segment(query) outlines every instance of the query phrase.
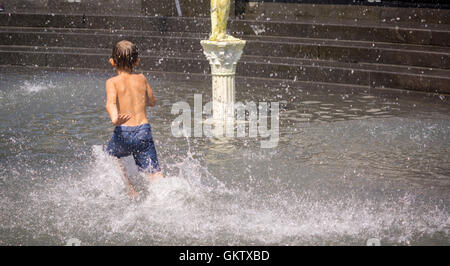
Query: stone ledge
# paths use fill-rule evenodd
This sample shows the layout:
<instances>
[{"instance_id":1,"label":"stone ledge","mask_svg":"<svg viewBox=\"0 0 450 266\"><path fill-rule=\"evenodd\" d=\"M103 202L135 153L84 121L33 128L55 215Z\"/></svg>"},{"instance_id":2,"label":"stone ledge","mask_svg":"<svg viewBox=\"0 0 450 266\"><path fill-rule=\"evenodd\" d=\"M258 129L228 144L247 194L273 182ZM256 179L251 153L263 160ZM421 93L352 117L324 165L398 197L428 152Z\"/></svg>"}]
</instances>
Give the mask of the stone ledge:
<instances>
[{"instance_id":1,"label":"stone ledge","mask_svg":"<svg viewBox=\"0 0 450 266\"><path fill-rule=\"evenodd\" d=\"M314 1L319 4L307 3L303 4L295 3L285 3L259 2L251 1L246 4L245 8L240 11L242 13L241 17L246 19L273 20L294 21L304 18L329 18L337 21L342 20L372 21L380 23L388 21L396 22L419 23L450 24L450 9L416 8L375 6L357 5L346 5L320 4L320 1Z\"/></svg>"}]
</instances>

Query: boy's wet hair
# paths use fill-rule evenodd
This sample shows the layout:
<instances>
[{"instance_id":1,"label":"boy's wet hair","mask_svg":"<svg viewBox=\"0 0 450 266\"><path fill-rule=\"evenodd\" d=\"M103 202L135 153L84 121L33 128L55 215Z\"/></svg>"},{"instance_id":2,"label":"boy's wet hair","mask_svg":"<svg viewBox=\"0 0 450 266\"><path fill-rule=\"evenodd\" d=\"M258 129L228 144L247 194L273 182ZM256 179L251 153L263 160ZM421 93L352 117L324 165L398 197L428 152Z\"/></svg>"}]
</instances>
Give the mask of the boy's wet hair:
<instances>
[{"instance_id":1,"label":"boy's wet hair","mask_svg":"<svg viewBox=\"0 0 450 266\"><path fill-rule=\"evenodd\" d=\"M117 43L116 43L113 49L112 56L115 65L117 69L124 70L133 70L134 66L138 59L138 50L135 44L125 40L123 40Z\"/></svg>"}]
</instances>

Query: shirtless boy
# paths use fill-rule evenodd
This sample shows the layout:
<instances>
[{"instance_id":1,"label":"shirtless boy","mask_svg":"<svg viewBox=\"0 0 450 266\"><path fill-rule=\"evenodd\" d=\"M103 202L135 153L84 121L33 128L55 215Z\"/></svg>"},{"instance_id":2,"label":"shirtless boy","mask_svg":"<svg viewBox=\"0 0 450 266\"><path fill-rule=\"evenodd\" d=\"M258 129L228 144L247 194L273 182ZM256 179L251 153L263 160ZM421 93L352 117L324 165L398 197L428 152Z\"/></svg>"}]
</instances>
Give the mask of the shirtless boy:
<instances>
[{"instance_id":1,"label":"shirtless boy","mask_svg":"<svg viewBox=\"0 0 450 266\"><path fill-rule=\"evenodd\" d=\"M106 81L106 108L110 117L111 121L115 126L113 137L109 142L106 151L111 155L117 158L133 155L136 164L140 172L144 172L147 180L150 181L163 176L159 164L149 122L146 116L146 107L155 105L156 101L152 90L146 78L143 74L132 74L133 70L139 63L138 51L136 46L132 43L124 40L119 42L114 46L110 62L117 72L117 76L111 78ZM137 195L126 174L124 166L116 159L123 173L123 178L129 194L132 198Z\"/></svg>"}]
</instances>

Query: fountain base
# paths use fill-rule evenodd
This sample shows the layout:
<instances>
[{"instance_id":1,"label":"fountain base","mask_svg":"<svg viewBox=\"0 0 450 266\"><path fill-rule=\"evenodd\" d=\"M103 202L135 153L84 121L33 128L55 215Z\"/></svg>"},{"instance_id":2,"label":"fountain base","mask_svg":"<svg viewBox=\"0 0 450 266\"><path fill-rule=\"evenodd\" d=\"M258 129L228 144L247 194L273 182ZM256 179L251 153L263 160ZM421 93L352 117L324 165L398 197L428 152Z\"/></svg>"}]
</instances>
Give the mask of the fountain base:
<instances>
[{"instance_id":1,"label":"fountain base","mask_svg":"<svg viewBox=\"0 0 450 266\"><path fill-rule=\"evenodd\" d=\"M224 41L216 41L202 40L201 44L204 50L205 55L209 61L211 67L212 81L213 119L218 122L223 122L224 126L227 122L234 121L235 84L236 65L242 54L246 41L237 39L238 40Z\"/></svg>"}]
</instances>

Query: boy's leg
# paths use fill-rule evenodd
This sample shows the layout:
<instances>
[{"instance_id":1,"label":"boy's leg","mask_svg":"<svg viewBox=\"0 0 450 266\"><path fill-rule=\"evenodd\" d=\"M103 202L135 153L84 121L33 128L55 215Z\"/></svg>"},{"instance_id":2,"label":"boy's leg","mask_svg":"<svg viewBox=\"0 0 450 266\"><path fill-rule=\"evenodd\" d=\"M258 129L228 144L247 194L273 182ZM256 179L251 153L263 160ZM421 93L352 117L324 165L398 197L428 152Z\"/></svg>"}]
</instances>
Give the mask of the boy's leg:
<instances>
[{"instance_id":1,"label":"boy's leg","mask_svg":"<svg viewBox=\"0 0 450 266\"><path fill-rule=\"evenodd\" d=\"M145 179L150 183L151 182L159 179L164 178L164 177L161 171L160 172L148 173L145 175Z\"/></svg>"},{"instance_id":2,"label":"boy's leg","mask_svg":"<svg viewBox=\"0 0 450 266\"><path fill-rule=\"evenodd\" d=\"M145 173L145 179L149 182L163 177L159 164L158 160L155 146L151 132L150 124L142 125L142 130L137 133L136 135L139 141L135 151L133 152L133 156L139 171Z\"/></svg>"},{"instance_id":3,"label":"boy's leg","mask_svg":"<svg viewBox=\"0 0 450 266\"><path fill-rule=\"evenodd\" d=\"M119 166L122 172L122 179L126 187L127 192L130 197L132 198L136 198L138 195L131 183L126 172L126 170L120 159L116 158L115 159Z\"/></svg>"},{"instance_id":4,"label":"boy's leg","mask_svg":"<svg viewBox=\"0 0 450 266\"><path fill-rule=\"evenodd\" d=\"M134 189L130 182L125 169L119 158L122 157L127 156L131 154L132 153L127 150L127 148L118 136L122 133L119 131L120 127L116 127L114 134L112 138L109 142L106 148L106 152L110 155L113 156L115 161L116 161L120 168L122 173L122 179L126 187L127 193L131 198L135 198L138 194Z\"/></svg>"},{"instance_id":5,"label":"boy's leg","mask_svg":"<svg viewBox=\"0 0 450 266\"><path fill-rule=\"evenodd\" d=\"M145 179L149 182L162 178L164 178L158 160L155 147L154 146L153 140L151 140L145 150L133 154L135 161L138 166L138 168L141 172L145 172Z\"/></svg>"}]
</instances>

